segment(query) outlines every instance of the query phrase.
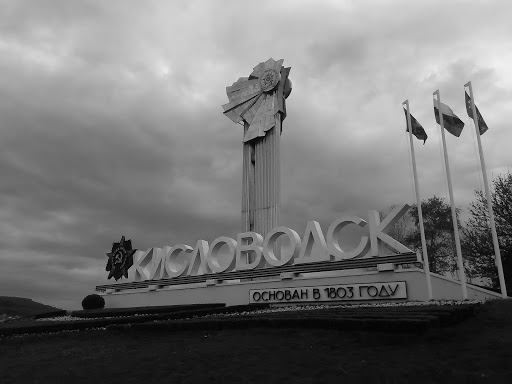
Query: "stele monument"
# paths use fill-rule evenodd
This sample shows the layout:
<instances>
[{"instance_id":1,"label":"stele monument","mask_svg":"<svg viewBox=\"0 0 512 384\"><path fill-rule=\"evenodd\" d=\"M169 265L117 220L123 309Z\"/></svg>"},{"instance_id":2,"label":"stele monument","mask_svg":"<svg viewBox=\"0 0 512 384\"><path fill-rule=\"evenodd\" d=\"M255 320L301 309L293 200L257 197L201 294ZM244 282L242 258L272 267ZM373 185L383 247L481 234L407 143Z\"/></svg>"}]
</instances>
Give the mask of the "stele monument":
<instances>
[{"instance_id":1,"label":"stele monument","mask_svg":"<svg viewBox=\"0 0 512 384\"><path fill-rule=\"evenodd\" d=\"M286 116L285 100L291 93L291 82L288 77L291 68L283 67L283 59L276 61L271 58L263 63L259 63L248 77L242 77L225 89L230 103L223 105L224 114L235 123L243 123L243 177L242 200L242 232L253 231L263 235L279 225L280 193L280 137L282 130L282 123Z\"/></svg>"},{"instance_id":2,"label":"stele monument","mask_svg":"<svg viewBox=\"0 0 512 384\"><path fill-rule=\"evenodd\" d=\"M210 244L204 240L198 240L194 247L184 244L151 248L145 251L132 249L132 243L123 236L120 242L113 243L107 264L108 280L112 277L122 282L99 285L95 290L104 296L107 307L131 307L169 305L221 303L236 305L253 303L286 304L427 300L426 279L419 255L392 237L387 233L409 208L407 204L396 207L382 220L377 210L370 210L366 220L355 216L342 216L335 219L324 233L318 222L312 220L307 223L302 239L296 231L279 225L280 193L280 141L283 121L286 117L286 99L291 94L290 68L283 67L283 60L270 59L256 65L248 77L242 77L226 88L228 103L223 105L224 114L235 123L243 125L243 174L241 232L234 239L226 236L219 237ZM433 296L437 299L460 299L460 282L431 273ZM339 233L352 224L363 229L359 244L353 249L348 250L339 243ZM468 284L469 299L484 299L500 297L500 295ZM280 246L283 239L287 240L287 247Z\"/></svg>"}]
</instances>

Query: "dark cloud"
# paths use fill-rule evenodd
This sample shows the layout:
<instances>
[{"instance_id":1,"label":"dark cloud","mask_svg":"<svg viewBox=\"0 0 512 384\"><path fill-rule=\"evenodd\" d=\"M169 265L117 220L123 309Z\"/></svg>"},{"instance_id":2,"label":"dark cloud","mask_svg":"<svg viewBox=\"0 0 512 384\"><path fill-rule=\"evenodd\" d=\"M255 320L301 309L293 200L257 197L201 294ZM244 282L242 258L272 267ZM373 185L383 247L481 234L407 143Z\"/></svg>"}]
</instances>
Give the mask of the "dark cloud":
<instances>
[{"instance_id":1,"label":"dark cloud","mask_svg":"<svg viewBox=\"0 0 512 384\"><path fill-rule=\"evenodd\" d=\"M473 189L481 187L474 129L464 110L463 84L472 79L479 107L491 129L482 137L490 173L504 172L510 167L508 117L511 97L509 4L496 1L480 5L465 1L449 2L281 2L125 1L3 1L0 19L0 177L0 270L1 294L25 296L68 308L78 308L83 297L105 280L106 251L125 234L138 249L182 243L193 245L198 238L210 241L221 235L235 236L240 228L241 162L241 128L223 117L221 105L226 102L225 87L271 56L292 67L293 92L288 101L282 141L282 223L302 232L308 219L316 219L324 228L341 213L365 216L368 209L384 209L394 203L414 202L410 160L401 102L409 97L412 112L430 134L426 146L415 143L422 196L447 195L439 130L433 119L432 91L440 88L443 100L468 124L459 139L447 136L456 200L463 208L473 197Z\"/></svg>"}]
</instances>

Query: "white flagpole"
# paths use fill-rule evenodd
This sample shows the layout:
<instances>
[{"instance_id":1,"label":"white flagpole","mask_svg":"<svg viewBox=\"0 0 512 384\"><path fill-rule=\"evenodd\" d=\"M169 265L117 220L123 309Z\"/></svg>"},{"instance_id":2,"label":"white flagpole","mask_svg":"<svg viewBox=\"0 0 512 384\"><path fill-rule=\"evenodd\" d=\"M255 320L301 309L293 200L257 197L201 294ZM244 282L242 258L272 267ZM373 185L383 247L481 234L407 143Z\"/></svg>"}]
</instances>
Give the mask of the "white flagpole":
<instances>
[{"instance_id":1,"label":"white flagpole","mask_svg":"<svg viewBox=\"0 0 512 384\"><path fill-rule=\"evenodd\" d=\"M423 257L425 276L426 276L427 292L429 302L433 298L432 291L431 278L429 266L429 262L426 243L423 222L422 211L417 172L413 140L411 119L409 107L409 101L407 100L402 103L402 105L406 104L407 116L407 123L409 132L410 146L412 159L413 173L414 182L418 216L421 240Z\"/></svg>"},{"instance_id":2,"label":"white flagpole","mask_svg":"<svg viewBox=\"0 0 512 384\"><path fill-rule=\"evenodd\" d=\"M490 224L492 234L495 257L495 262L497 267L501 291L503 299L507 297L507 292L501 258L499 244L495 224L492 204L488 181L484 156L481 142L478 118L475 105L471 81L470 81L464 85L469 88L472 112L474 124L475 126L479 152L484 185L487 201Z\"/></svg>"},{"instance_id":3,"label":"white flagpole","mask_svg":"<svg viewBox=\"0 0 512 384\"><path fill-rule=\"evenodd\" d=\"M443 115L441 109L441 102L439 89L432 94L437 96L437 101L434 97L434 106L436 106L439 114L440 126L441 124L442 139L444 155L449 193L454 233L459 273L459 277L461 284L463 301L468 299L464 266L462 256L458 226L455 205L453 195L449 163L446 145L444 123Z\"/></svg>"}]
</instances>

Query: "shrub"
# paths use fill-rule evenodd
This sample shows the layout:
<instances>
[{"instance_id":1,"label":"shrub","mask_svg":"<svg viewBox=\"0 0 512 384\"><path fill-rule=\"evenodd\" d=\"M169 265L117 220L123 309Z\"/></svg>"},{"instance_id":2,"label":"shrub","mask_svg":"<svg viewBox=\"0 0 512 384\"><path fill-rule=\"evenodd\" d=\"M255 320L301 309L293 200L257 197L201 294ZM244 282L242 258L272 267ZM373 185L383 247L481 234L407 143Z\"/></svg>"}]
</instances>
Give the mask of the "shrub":
<instances>
[{"instance_id":1,"label":"shrub","mask_svg":"<svg viewBox=\"0 0 512 384\"><path fill-rule=\"evenodd\" d=\"M68 315L66 310L59 310L57 311L46 312L34 315L34 319L39 319L55 317L60 317Z\"/></svg>"},{"instance_id":2,"label":"shrub","mask_svg":"<svg viewBox=\"0 0 512 384\"><path fill-rule=\"evenodd\" d=\"M105 305L105 301L103 297L99 295L95 294L93 294L86 296L82 301L82 306L84 310L95 309L103 309Z\"/></svg>"}]
</instances>

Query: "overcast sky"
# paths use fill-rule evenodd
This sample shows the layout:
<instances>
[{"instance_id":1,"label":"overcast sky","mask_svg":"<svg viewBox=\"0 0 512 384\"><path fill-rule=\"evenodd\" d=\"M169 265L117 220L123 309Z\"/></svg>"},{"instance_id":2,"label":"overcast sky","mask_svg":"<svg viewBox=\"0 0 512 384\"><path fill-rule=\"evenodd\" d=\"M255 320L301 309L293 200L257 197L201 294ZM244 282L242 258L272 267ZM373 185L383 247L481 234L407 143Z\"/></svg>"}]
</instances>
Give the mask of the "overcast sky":
<instances>
[{"instance_id":1,"label":"overcast sky","mask_svg":"<svg viewBox=\"0 0 512 384\"><path fill-rule=\"evenodd\" d=\"M0 0L0 295L22 296L67 309L79 309L82 298L94 290L95 285L106 283L106 253L123 234L138 249L183 243L194 246L197 239L211 241L222 235L235 237L240 228L242 128L223 115L221 105L228 102L225 89L240 77L249 75L255 65L272 57L291 67L292 93L287 100L287 113L282 136L282 194L281 223L302 233L308 220L317 219L324 229L343 212L365 217L367 209L383 210L396 203L414 203L412 170L401 102L409 98L412 112L430 136L425 146L415 139L421 195L448 197L443 161L440 131L434 120L432 93L440 88L442 100L467 124L460 138L447 135L456 204L463 208L474 199L474 189L482 187L474 126L465 111L463 84L472 80L476 102L490 129L482 138L490 178L511 168L512 118L512 2L506 1L148 1Z\"/></svg>"}]
</instances>

